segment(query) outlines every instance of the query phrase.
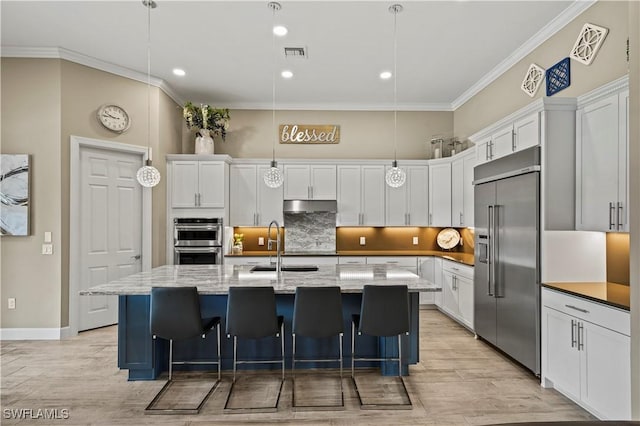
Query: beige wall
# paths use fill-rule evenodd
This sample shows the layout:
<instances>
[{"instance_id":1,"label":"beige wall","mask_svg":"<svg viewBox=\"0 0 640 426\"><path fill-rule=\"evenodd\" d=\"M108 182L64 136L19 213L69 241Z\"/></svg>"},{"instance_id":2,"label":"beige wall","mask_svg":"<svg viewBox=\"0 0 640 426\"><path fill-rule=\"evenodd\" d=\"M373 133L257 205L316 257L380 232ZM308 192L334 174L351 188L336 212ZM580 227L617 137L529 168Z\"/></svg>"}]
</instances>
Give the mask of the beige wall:
<instances>
[{"instance_id":1,"label":"beige wall","mask_svg":"<svg viewBox=\"0 0 640 426\"><path fill-rule=\"evenodd\" d=\"M306 145L276 144L276 158L307 158L384 159L393 158L394 150L393 111L374 112L370 111L276 111L276 124L340 124L341 140L339 144L323 145ZM272 112L268 110L232 110L230 127L226 143L216 139L215 146L215 154L228 154L235 158L271 158L273 139ZM429 142L433 135L442 134L451 135L453 124L453 112L397 112L398 132L397 155L399 159L427 159ZM183 153L193 153L195 135L185 131L183 145Z\"/></svg>"},{"instance_id":2,"label":"beige wall","mask_svg":"<svg viewBox=\"0 0 640 426\"><path fill-rule=\"evenodd\" d=\"M2 250L1 267L1 328L21 327L52 328L60 327L61 297L61 266L62 252L60 248L65 238L61 231L61 154L60 150L61 106L61 61L52 59L35 61L22 59L2 59L1 66L2 91L1 98L1 152L7 154L31 154L31 198L30 215L31 235L26 237L1 237ZM52 231L54 250L51 256L40 255L44 231ZM4 309L8 297L16 297L16 310Z\"/></svg>"},{"instance_id":3,"label":"beige wall","mask_svg":"<svg viewBox=\"0 0 640 426\"><path fill-rule=\"evenodd\" d=\"M2 299L17 297L17 309L13 311L2 310L2 328L40 328L68 326L69 266L69 201L70 139L71 135L143 146L147 144L148 105L146 84L66 61L43 59L6 59L2 60L2 140L2 152L24 152L32 154L33 174L32 237L2 239ZM156 166L166 179L164 154L180 152L182 119L179 107L163 92L152 86L151 91L151 142ZM160 185L153 189L153 266L164 264L166 183L162 180ZM103 128L96 119L96 108L105 103L116 103L124 107L130 115L132 122L130 129L124 134L118 135ZM43 231L53 231L54 256L41 256L40 251ZM50 282L51 291L43 294L43 290ZM54 310L44 306L52 303Z\"/></svg>"},{"instance_id":4,"label":"beige wall","mask_svg":"<svg viewBox=\"0 0 640 426\"><path fill-rule=\"evenodd\" d=\"M539 88L534 98L529 97L520 88L524 76L530 64L534 63L546 69L568 56L583 25L588 22L608 28L609 32L597 56L589 67L571 60L571 86L553 96L560 97L576 97L628 73L628 65L626 59L626 42L628 35L628 2L614 1L600 1L590 8L528 55L454 112L454 135L462 140L507 115L527 105L536 99L546 95L544 84Z\"/></svg>"}]
</instances>

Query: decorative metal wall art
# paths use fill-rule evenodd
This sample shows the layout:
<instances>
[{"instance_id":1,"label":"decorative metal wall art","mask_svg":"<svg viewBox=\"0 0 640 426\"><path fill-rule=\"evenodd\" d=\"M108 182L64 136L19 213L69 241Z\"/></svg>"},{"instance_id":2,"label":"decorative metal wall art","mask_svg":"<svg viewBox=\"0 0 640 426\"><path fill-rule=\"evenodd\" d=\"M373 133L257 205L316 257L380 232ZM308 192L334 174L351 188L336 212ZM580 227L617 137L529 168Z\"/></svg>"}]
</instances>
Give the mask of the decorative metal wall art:
<instances>
[{"instance_id":1,"label":"decorative metal wall art","mask_svg":"<svg viewBox=\"0 0 640 426\"><path fill-rule=\"evenodd\" d=\"M0 154L0 235L26 236L29 235L29 207L30 203L29 192L30 163L28 154Z\"/></svg>"},{"instance_id":2,"label":"decorative metal wall art","mask_svg":"<svg viewBox=\"0 0 640 426\"><path fill-rule=\"evenodd\" d=\"M570 86L570 59L567 57L546 70L546 95L551 96L560 91Z\"/></svg>"},{"instance_id":3,"label":"decorative metal wall art","mask_svg":"<svg viewBox=\"0 0 640 426\"><path fill-rule=\"evenodd\" d=\"M608 32L608 28L601 27L587 22L582 28L569 56L570 58L587 65L591 64L605 39Z\"/></svg>"},{"instance_id":4,"label":"decorative metal wall art","mask_svg":"<svg viewBox=\"0 0 640 426\"><path fill-rule=\"evenodd\" d=\"M533 97L544 79L545 74L545 70L539 66L534 63L532 63L529 67L521 85L521 89L531 97Z\"/></svg>"},{"instance_id":5,"label":"decorative metal wall art","mask_svg":"<svg viewBox=\"0 0 640 426\"><path fill-rule=\"evenodd\" d=\"M340 141L340 125L313 125L291 124L281 124L279 127L279 144L338 144Z\"/></svg>"}]
</instances>

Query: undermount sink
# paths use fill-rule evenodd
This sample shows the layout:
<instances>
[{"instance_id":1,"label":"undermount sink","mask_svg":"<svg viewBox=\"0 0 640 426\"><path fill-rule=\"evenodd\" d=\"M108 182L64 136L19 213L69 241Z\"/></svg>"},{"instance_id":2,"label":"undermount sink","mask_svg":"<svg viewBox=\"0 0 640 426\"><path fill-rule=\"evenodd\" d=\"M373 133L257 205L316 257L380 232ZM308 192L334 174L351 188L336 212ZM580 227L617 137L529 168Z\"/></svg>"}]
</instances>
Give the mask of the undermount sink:
<instances>
[{"instance_id":1,"label":"undermount sink","mask_svg":"<svg viewBox=\"0 0 640 426\"><path fill-rule=\"evenodd\" d=\"M281 271L294 272L307 272L318 271L318 266L314 265L281 265ZM276 272L276 265L258 265L251 268L250 272Z\"/></svg>"}]
</instances>

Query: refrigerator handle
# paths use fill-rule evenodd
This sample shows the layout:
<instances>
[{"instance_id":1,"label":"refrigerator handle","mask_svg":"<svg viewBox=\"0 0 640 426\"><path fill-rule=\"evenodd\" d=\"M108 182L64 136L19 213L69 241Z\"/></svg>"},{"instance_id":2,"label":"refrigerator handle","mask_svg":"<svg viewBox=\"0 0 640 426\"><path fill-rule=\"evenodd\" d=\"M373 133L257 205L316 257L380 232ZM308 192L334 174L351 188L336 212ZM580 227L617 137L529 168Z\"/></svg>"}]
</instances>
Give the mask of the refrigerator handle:
<instances>
[{"instance_id":1,"label":"refrigerator handle","mask_svg":"<svg viewBox=\"0 0 640 426\"><path fill-rule=\"evenodd\" d=\"M495 299L503 296L499 292L497 279L496 266L498 260L499 244L498 231L500 226L499 223L499 205L493 205L493 216L492 221L493 225L492 234L493 234L492 245L493 250L491 263L494 295Z\"/></svg>"},{"instance_id":2,"label":"refrigerator handle","mask_svg":"<svg viewBox=\"0 0 640 426\"><path fill-rule=\"evenodd\" d=\"M487 251L487 279L488 289L487 296L494 296L492 289L492 280L493 248L492 224L493 212L493 206L489 204L488 211L487 224L488 222L487 231L488 246Z\"/></svg>"}]
</instances>

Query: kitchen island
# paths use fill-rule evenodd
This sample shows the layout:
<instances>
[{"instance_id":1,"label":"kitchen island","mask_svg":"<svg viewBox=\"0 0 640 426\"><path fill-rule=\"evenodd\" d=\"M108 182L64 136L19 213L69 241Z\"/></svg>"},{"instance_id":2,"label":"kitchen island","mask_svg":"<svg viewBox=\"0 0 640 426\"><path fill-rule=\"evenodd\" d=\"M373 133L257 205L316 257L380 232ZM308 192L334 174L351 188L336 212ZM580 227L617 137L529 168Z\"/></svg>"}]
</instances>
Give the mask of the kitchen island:
<instances>
[{"instance_id":1,"label":"kitchen island","mask_svg":"<svg viewBox=\"0 0 640 426\"><path fill-rule=\"evenodd\" d=\"M285 354L289 368L291 364L291 325L295 290L297 286L340 286L343 296L345 367L350 364L351 315L359 313L362 290L365 284L383 285L388 284L407 285L409 290L410 334L403 338L403 354L407 355L403 363L403 374L408 374L408 365L417 363L419 351L419 291L442 291L435 284L406 270L385 265L320 265L317 271L308 272L251 272L253 265L165 265L83 291L80 295L119 295L118 350L118 367L129 371L129 380L147 380L154 379L167 368L168 343L161 339L153 340L149 331L150 291L152 286L196 286L201 296L202 316L221 316L224 333L228 288L234 286L272 286L276 294L278 314L285 317ZM215 338L197 339L178 342L174 346L175 360L212 358L216 352ZM363 356L374 357L397 353L397 338L376 338L369 336L358 336L358 349ZM279 342L275 339L266 338L256 341L239 341L239 350L244 356L257 357L266 359L279 357ZM337 353L338 349L336 338L318 342L300 340L297 351L299 357L330 356ZM222 338L223 369L231 369L232 349L229 340ZM383 363L381 373L390 375L397 374L397 363ZM310 368L321 368L326 365L300 364ZM253 368L277 368L272 366L257 366Z\"/></svg>"}]
</instances>

